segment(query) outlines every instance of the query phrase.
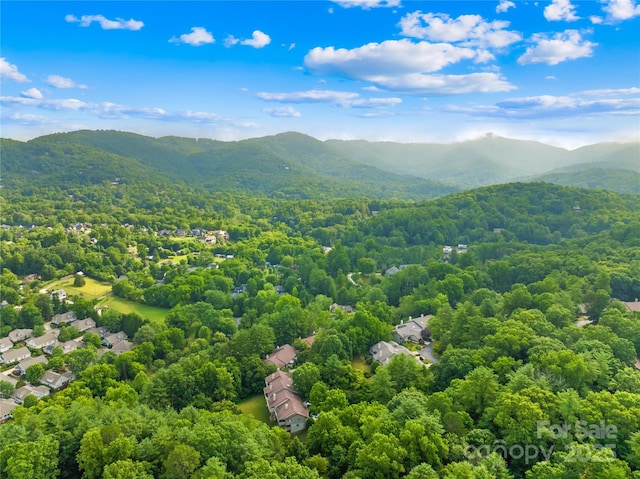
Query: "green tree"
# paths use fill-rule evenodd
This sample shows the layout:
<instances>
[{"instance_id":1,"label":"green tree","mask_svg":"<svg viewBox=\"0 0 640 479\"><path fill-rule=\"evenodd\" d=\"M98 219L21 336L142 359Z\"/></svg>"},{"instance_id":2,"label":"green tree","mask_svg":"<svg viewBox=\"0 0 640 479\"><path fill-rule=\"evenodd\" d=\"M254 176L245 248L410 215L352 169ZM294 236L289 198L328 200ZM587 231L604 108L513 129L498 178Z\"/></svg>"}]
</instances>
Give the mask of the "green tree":
<instances>
[{"instance_id":1,"label":"green tree","mask_svg":"<svg viewBox=\"0 0 640 479\"><path fill-rule=\"evenodd\" d=\"M25 373L25 377L27 381L31 384L36 385L44 374L45 370L42 364L38 363L32 365L28 367Z\"/></svg>"}]
</instances>

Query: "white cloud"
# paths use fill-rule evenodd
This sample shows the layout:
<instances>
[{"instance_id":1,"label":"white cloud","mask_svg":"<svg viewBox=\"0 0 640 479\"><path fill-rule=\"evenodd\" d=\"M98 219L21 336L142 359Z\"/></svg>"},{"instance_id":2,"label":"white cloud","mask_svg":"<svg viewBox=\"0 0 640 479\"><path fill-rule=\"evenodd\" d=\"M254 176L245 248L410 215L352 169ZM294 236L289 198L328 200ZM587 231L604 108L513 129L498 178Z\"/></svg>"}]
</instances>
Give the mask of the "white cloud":
<instances>
[{"instance_id":1,"label":"white cloud","mask_svg":"<svg viewBox=\"0 0 640 479\"><path fill-rule=\"evenodd\" d=\"M531 40L536 44L528 47L525 54L518 58L518 64L544 63L551 65L555 65L565 61L592 56L593 50L598 44L583 40L580 33L576 30L567 30L555 34L550 38L543 34L534 34Z\"/></svg>"},{"instance_id":2,"label":"white cloud","mask_svg":"<svg viewBox=\"0 0 640 479\"><path fill-rule=\"evenodd\" d=\"M21 96L25 98L40 99L44 98L43 97L42 93L36 88L31 88L27 90L22 92L21 91Z\"/></svg>"},{"instance_id":3,"label":"white cloud","mask_svg":"<svg viewBox=\"0 0 640 479\"><path fill-rule=\"evenodd\" d=\"M570 0L552 0L552 3L546 6L544 10L544 17L549 21L565 21L569 22L578 20L580 17L576 16L575 11L575 7Z\"/></svg>"},{"instance_id":4,"label":"white cloud","mask_svg":"<svg viewBox=\"0 0 640 479\"><path fill-rule=\"evenodd\" d=\"M266 108L262 110L274 117L300 117L301 113L294 108L290 106L283 106L285 107Z\"/></svg>"},{"instance_id":5,"label":"white cloud","mask_svg":"<svg viewBox=\"0 0 640 479\"><path fill-rule=\"evenodd\" d=\"M382 89L414 94L446 95L455 94L501 92L509 91L517 88L498 74L487 72L463 75L429 75L418 73L413 73L404 75L390 76L380 75L370 77L367 79Z\"/></svg>"},{"instance_id":6,"label":"white cloud","mask_svg":"<svg viewBox=\"0 0 640 479\"><path fill-rule=\"evenodd\" d=\"M606 5L601 9L607 14L604 23L615 23L633 18L640 15L640 5L636 5L635 0L611 0L603 2Z\"/></svg>"},{"instance_id":7,"label":"white cloud","mask_svg":"<svg viewBox=\"0 0 640 479\"><path fill-rule=\"evenodd\" d=\"M461 46L479 46L487 48L503 48L521 40L521 36L518 32L506 30L511 23L507 21L486 21L479 15L462 15L454 19L447 14L435 13L428 13L424 14L419 10L403 17L399 23L402 35L409 37L439 42L461 43Z\"/></svg>"},{"instance_id":8,"label":"white cloud","mask_svg":"<svg viewBox=\"0 0 640 479\"><path fill-rule=\"evenodd\" d=\"M0 78L5 79L9 79L18 82L29 82L28 78L23 74L19 72L17 66L6 61L6 60L3 56L0 60Z\"/></svg>"},{"instance_id":9,"label":"white cloud","mask_svg":"<svg viewBox=\"0 0 640 479\"><path fill-rule=\"evenodd\" d=\"M233 46L239 43L240 40L236 38L232 35L228 35L225 39L224 42L224 46L228 48Z\"/></svg>"},{"instance_id":10,"label":"white cloud","mask_svg":"<svg viewBox=\"0 0 640 479\"><path fill-rule=\"evenodd\" d=\"M549 75L544 78L547 80L557 80L557 78L556 77L552 75Z\"/></svg>"},{"instance_id":11,"label":"white cloud","mask_svg":"<svg viewBox=\"0 0 640 479\"><path fill-rule=\"evenodd\" d=\"M317 47L308 52L304 59L305 66L315 73L339 75L357 79L365 79L377 75L401 75L409 73L416 73L433 72L465 59L472 59L477 56L474 50L467 48L461 48L445 43L412 42L406 39L401 40L390 40L379 43L372 43L353 49L336 49L332 47L321 48Z\"/></svg>"},{"instance_id":12,"label":"white cloud","mask_svg":"<svg viewBox=\"0 0 640 479\"><path fill-rule=\"evenodd\" d=\"M500 2L496 7L496 13L502 13L506 12L511 8L515 8L515 3L509 0L500 0Z\"/></svg>"},{"instance_id":13,"label":"white cloud","mask_svg":"<svg viewBox=\"0 0 640 479\"><path fill-rule=\"evenodd\" d=\"M103 30L110 30L121 29L135 31L139 30L144 26L144 22L131 19L127 20L120 18L116 18L116 20L110 20L102 15L84 15L79 18L71 14L65 15L65 20L70 23L78 23L83 27L88 27L94 22L98 22Z\"/></svg>"},{"instance_id":14,"label":"white cloud","mask_svg":"<svg viewBox=\"0 0 640 479\"><path fill-rule=\"evenodd\" d=\"M640 94L640 88L636 87L630 87L632 88L618 89L604 89L590 90L584 91L581 93L585 95L596 96L624 95L636 95Z\"/></svg>"},{"instance_id":15,"label":"white cloud","mask_svg":"<svg viewBox=\"0 0 640 479\"><path fill-rule=\"evenodd\" d=\"M63 77L58 75L49 75L46 80L46 83L51 86L59 89L74 88L86 89L87 87L86 85L78 84L70 78Z\"/></svg>"},{"instance_id":16,"label":"white cloud","mask_svg":"<svg viewBox=\"0 0 640 479\"><path fill-rule=\"evenodd\" d=\"M278 92L274 93L264 92L259 92L256 96L262 100L286 103L328 103L343 104L349 100L359 97L358 93L340 91L324 90L307 90L309 91L286 92Z\"/></svg>"},{"instance_id":17,"label":"white cloud","mask_svg":"<svg viewBox=\"0 0 640 479\"><path fill-rule=\"evenodd\" d=\"M396 7L400 6L401 2L400 0L331 0L345 8L350 8L357 7L365 9L385 7ZM330 13L334 13L331 10Z\"/></svg>"},{"instance_id":18,"label":"white cloud","mask_svg":"<svg viewBox=\"0 0 640 479\"><path fill-rule=\"evenodd\" d=\"M510 98L492 105L480 105L469 107L463 107L455 105L448 106L443 110L453 113L462 113L483 118L491 117L496 118L504 118L512 120L551 119L561 118L610 115L615 116L624 116L640 114L640 98L635 97L629 98L592 98L592 94L585 96L586 92L563 96L543 95L537 96Z\"/></svg>"},{"instance_id":19,"label":"white cloud","mask_svg":"<svg viewBox=\"0 0 640 479\"><path fill-rule=\"evenodd\" d=\"M214 43L215 40L212 34L202 27L191 27L191 33L186 33L179 36L178 38L174 37L169 40L170 43L180 43L187 44L193 46L199 46Z\"/></svg>"},{"instance_id":20,"label":"white cloud","mask_svg":"<svg viewBox=\"0 0 640 479\"><path fill-rule=\"evenodd\" d=\"M259 30L255 30L252 34L252 38L250 39L241 40L239 44L249 46L256 48L263 48L271 42L271 38L266 34Z\"/></svg>"},{"instance_id":21,"label":"white cloud","mask_svg":"<svg viewBox=\"0 0 640 479\"><path fill-rule=\"evenodd\" d=\"M25 114L17 112L13 113L7 113L3 112L0 120L4 123L13 123L22 125L27 126L35 126L48 125L54 123L53 121L45 116L39 115Z\"/></svg>"},{"instance_id":22,"label":"white cloud","mask_svg":"<svg viewBox=\"0 0 640 479\"><path fill-rule=\"evenodd\" d=\"M358 93L352 92L325 90L306 90L308 91L284 92L278 92L274 93L264 92L260 92L256 96L262 100L296 104L305 103L327 103L346 108L375 108L391 106L398 104L403 101L399 98L361 98Z\"/></svg>"}]
</instances>

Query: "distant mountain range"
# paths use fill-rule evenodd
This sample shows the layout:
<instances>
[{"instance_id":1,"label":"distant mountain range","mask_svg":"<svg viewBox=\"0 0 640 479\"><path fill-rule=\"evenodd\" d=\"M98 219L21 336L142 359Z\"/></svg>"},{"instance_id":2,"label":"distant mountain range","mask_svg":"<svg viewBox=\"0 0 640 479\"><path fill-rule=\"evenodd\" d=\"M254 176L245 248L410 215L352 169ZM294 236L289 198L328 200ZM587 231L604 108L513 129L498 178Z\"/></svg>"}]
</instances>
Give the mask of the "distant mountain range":
<instances>
[{"instance_id":1,"label":"distant mountain range","mask_svg":"<svg viewBox=\"0 0 640 479\"><path fill-rule=\"evenodd\" d=\"M386 142L320 140L295 132L231 142L173 137L154 138L126 132L84 130L43 136L26 142L1 139L1 178L4 186L27 181L36 185L77 185L119 181L123 183L145 182L164 183L178 182L221 191L241 191L296 198L351 197L421 199L434 197L477 186L522 181L544 181L567 185L615 190L619 192L640 193L640 143L602 143L570 151L535 142L514 140L491 136L476 140L453 144L406 144Z\"/></svg>"}]
</instances>

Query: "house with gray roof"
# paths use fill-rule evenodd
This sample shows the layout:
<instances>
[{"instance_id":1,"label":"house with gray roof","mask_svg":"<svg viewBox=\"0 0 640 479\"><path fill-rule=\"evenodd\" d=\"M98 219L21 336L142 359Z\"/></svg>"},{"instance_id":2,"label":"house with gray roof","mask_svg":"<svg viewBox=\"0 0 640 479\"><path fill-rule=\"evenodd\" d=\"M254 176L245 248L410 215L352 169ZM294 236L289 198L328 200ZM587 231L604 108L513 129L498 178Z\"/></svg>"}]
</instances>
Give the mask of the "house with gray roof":
<instances>
[{"instance_id":1,"label":"house with gray roof","mask_svg":"<svg viewBox=\"0 0 640 479\"><path fill-rule=\"evenodd\" d=\"M17 365L15 369L19 372L19 374L23 376L26 372L29 367L35 364L41 364L45 367L48 363L48 359L44 356L39 356L35 357L30 357L22 361Z\"/></svg>"},{"instance_id":2,"label":"house with gray roof","mask_svg":"<svg viewBox=\"0 0 640 479\"><path fill-rule=\"evenodd\" d=\"M422 332L426 329L428 322L433 316L431 315L423 315L414 319L410 317L408 321L402 321L400 325L397 325L392 333L393 338L399 343L410 342L419 343L423 342Z\"/></svg>"},{"instance_id":3,"label":"house with gray roof","mask_svg":"<svg viewBox=\"0 0 640 479\"><path fill-rule=\"evenodd\" d=\"M4 381L9 383L13 386L15 387L18 382L17 380L8 375L4 373L0 373L0 381Z\"/></svg>"},{"instance_id":4,"label":"house with gray roof","mask_svg":"<svg viewBox=\"0 0 640 479\"><path fill-rule=\"evenodd\" d=\"M0 338L0 354L1 354L7 351L13 347L13 342L7 337L3 338Z\"/></svg>"},{"instance_id":5,"label":"house with gray roof","mask_svg":"<svg viewBox=\"0 0 640 479\"><path fill-rule=\"evenodd\" d=\"M26 343L27 346L33 349L41 349L54 344L57 343L58 331L56 330L54 331L50 331L43 335L38 337L32 337L27 340Z\"/></svg>"},{"instance_id":6,"label":"house with gray roof","mask_svg":"<svg viewBox=\"0 0 640 479\"><path fill-rule=\"evenodd\" d=\"M40 384L46 386L53 391L59 390L65 387L70 383L73 378L72 373L66 372L61 374L51 370L45 372L43 376L39 379Z\"/></svg>"},{"instance_id":7,"label":"house with gray roof","mask_svg":"<svg viewBox=\"0 0 640 479\"><path fill-rule=\"evenodd\" d=\"M73 321L77 320L77 316L74 312L70 311L71 312L62 313L54 315L51 319L51 325L56 326L60 326L60 325L72 323Z\"/></svg>"},{"instance_id":8,"label":"house with gray roof","mask_svg":"<svg viewBox=\"0 0 640 479\"><path fill-rule=\"evenodd\" d=\"M389 363L392 357L399 354L403 354L409 356L414 357L413 353L403 346L394 341L381 341L370 348L370 352L374 361L378 361L383 366Z\"/></svg>"},{"instance_id":9,"label":"house with gray roof","mask_svg":"<svg viewBox=\"0 0 640 479\"><path fill-rule=\"evenodd\" d=\"M12 414L15 409L18 405L14 401L7 399L0 398L0 423L6 422L8 420L12 418Z\"/></svg>"},{"instance_id":10,"label":"house with gray roof","mask_svg":"<svg viewBox=\"0 0 640 479\"><path fill-rule=\"evenodd\" d=\"M18 342L23 341L31 337L33 333L33 329L14 329L9 333L8 337L14 344Z\"/></svg>"},{"instance_id":11,"label":"house with gray roof","mask_svg":"<svg viewBox=\"0 0 640 479\"><path fill-rule=\"evenodd\" d=\"M77 319L68 325L74 327L80 332L84 332L96 327L96 322L91 318L86 318L81 320Z\"/></svg>"},{"instance_id":12,"label":"house with gray roof","mask_svg":"<svg viewBox=\"0 0 640 479\"><path fill-rule=\"evenodd\" d=\"M22 347L17 349L11 349L3 353L0 357L0 362L7 364L11 364L16 362L21 361L31 356L31 351L26 347Z\"/></svg>"},{"instance_id":13,"label":"house with gray roof","mask_svg":"<svg viewBox=\"0 0 640 479\"><path fill-rule=\"evenodd\" d=\"M24 400L28 395L33 394L38 400L50 394L49 388L45 386L38 386L26 385L14 391L12 397L17 404L22 404Z\"/></svg>"}]
</instances>

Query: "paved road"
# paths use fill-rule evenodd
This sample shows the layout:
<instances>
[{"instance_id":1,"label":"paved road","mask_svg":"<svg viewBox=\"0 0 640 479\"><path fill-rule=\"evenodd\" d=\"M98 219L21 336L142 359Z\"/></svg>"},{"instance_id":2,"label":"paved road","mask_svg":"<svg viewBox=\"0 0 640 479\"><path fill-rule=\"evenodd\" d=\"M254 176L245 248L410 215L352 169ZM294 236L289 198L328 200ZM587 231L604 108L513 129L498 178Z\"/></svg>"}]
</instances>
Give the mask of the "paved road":
<instances>
[{"instance_id":1,"label":"paved road","mask_svg":"<svg viewBox=\"0 0 640 479\"><path fill-rule=\"evenodd\" d=\"M433 355L433 342L430 342L425 345L425 347L420 351L420 355L424 358L425 358L431 362L436 364L440 362L440 360Z\"/></svg>"},{"instance_id":2,"label":"paved road","mask_svg":"<svg viewBox=\"0 0 640 479\"><path fill-rule=\"evenodd\" d=\"M352 275L355 273L348 273L347 276L348 281L352 283L353 285L358 286L360 286L353 280Z\"/></svg>"}]
</instances>

